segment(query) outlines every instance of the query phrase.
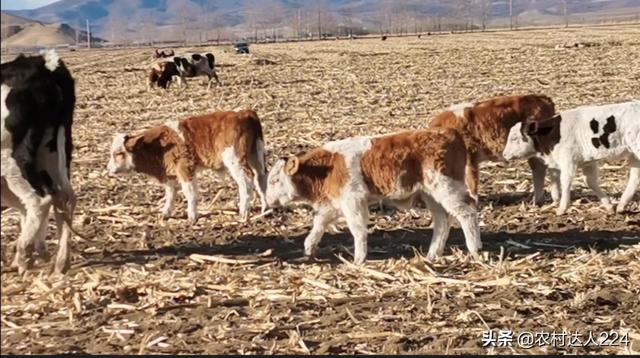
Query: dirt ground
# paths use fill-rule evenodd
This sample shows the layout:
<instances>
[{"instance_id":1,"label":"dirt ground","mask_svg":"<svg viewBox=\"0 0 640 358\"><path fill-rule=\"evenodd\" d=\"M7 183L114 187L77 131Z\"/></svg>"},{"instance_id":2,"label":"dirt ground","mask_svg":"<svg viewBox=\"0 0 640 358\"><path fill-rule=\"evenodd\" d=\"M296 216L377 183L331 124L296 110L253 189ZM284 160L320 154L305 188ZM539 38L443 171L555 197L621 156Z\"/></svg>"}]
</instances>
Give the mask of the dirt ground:
<instances>
[{"instance_id":1,"label":"dirt ground","mask_svg":"<svg viewBox=\"0 0 640 358\"><path fill-rule=\"evenodd\" d=\"M164 221L158 216L164 189L141 176L107 177L106 166L112 135L209 111L254 108L263 122L269 161L333 140L359 134L376 134L426 126L430 117L454 103L503 94L538 92L551 96L560 110L584 104L617 102L640 97L640 27L624 26L398 38L253 45L251 55L235 55L226 47L178 49L182 51L214 51L223 86L207 91L201 79L191 79L186 90L146 91L145 84L151 49L61 53L77 81L77 102L74 126L73 184L79 197L74 225L92 241L73 238L72 269L65 277L48 276L50 265L42 263L22 277L10 267L19 222L13 210L2 213L2 277L1 336L3 353L188 353L200 354L449 353L639 353L640 345L640 192L623 215L606 214L580 176L575 181L570 213L558 218L552 206L529 206L531 183L526 163L487 163L481 173L483 262L470 262L460 230L454 228L444 257L432 262L424 258L431 236L429 213L419 208L411 211L372 210L368 263L362 268L351 265L352 239L343 224L325 236L315 263L302 260L303 239L310 228L312 213L303 205L260 217L256 198L251 222L239 223L236 209L237 191L230 179L203 172L200 177L200 220L189 226L181 194L174 217ZM629 338L629 344L551 345L527 349L514 340L509 347L482 347L482 333L487 330L521 333L577 331L584 336L612 330ZM601 186L617 200L626 184L628 172L625 161L613 161L601 164ZM590 42L597 46L555 51L554 46L575 41ZM52 220L48 240L50 251L56 250Z\"/></svg>"}]
</instances>

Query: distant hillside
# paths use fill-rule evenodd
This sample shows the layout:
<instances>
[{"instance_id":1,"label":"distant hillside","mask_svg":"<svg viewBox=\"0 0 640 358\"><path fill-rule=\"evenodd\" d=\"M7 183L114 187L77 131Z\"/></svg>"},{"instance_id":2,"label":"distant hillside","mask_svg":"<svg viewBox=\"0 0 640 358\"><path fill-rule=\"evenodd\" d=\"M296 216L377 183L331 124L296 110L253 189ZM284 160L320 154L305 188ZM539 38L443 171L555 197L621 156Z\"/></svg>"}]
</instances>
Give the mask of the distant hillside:
<instances>
[{"instance_id":1,"label":"distant hillside","mask_svg":"<svg viewBox=\"0 0 640 358\"><path fill-rule=\"evenodd\" d=\"M62 0L34 10L11 11L12 14L47 22L64 23L79 27L88 19L97 35L108 38L125 37L133 32L137 35L146 30L148 37L153 37L152 27L164 27L177 36L176 32L196 29L229 28L249 30L260 28L287 27L291 29L300 17L299 8L302 14L302 21L308 23L307 30L313 29L312 24L319 17L311 15L315 11L323 11L325 21L336 26L356 25L375 31L385 26L390 28L411 22L446 18L467 23L480 24L480 12L486 13L485 19L488 24L505 24L509 18L508 0L322 0L316 1L288 0L66 0ZM575 21L610 19L622 16L640 16L640 0L567 0L569 18ZM514 14L518 24L561 24L564 18L560 0L514 0ZM479 5L486 2L486 8L480 10Z\"/></svg>"},{"instance_id":2,"label":"distant hillside","mask_svg":"<svg viewBox=\"0 0 640 358\"><path fill-rule=\"evenodd\" d=\"M45 47L69 44L67 45L76 44L76 30L64 23L49 23L32 20L0 11L1 21L1 34L0 32L1 47L5 48L10 47L27 47L40 46ZM79 34L79 41L86 41L86 33L81 31ZM103 41L100 39L94 38L93 41Z\"/></svg>"}]
</instances>

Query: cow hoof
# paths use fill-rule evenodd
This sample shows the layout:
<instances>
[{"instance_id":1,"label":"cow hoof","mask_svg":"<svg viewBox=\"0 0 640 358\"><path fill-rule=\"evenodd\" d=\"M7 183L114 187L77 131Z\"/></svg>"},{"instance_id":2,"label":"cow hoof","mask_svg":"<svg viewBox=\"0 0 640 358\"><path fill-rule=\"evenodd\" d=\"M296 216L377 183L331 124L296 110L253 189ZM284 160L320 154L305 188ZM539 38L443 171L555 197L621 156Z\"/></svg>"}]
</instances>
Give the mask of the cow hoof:
<instances>
[{"instance_id":1,"label":"cow hoof","mask_svg":"<svg viewBox=\"0 0 640 358\"><path fill-rule=\"evenodd\" d=\"M303 258L303 261L307 263L314 263L316 261L314 256L313 255L309 255L305 254Z\"/></svg>"},{"instance_id":2,"label":"cow hoof","mask_svg":"<svg viewBox=\"0 0 640 358\"><path fill-rule=\"evenodd\" d=\"M562 208L558 208L556 211L556 215L561 216L565 214L567 210L568 209Z\"/></svg>"},{"instance_id":3,"label":"cow hoof","mask_svg":"<svg viewBox=\"0 0 640 358\"><path fill-rule=\"evenodd\" d=\"M626 205L618 205L615 210L615 211L617 214L621 214L625 212L626 211L625 208Z\"/></svg>"}]
</instances>

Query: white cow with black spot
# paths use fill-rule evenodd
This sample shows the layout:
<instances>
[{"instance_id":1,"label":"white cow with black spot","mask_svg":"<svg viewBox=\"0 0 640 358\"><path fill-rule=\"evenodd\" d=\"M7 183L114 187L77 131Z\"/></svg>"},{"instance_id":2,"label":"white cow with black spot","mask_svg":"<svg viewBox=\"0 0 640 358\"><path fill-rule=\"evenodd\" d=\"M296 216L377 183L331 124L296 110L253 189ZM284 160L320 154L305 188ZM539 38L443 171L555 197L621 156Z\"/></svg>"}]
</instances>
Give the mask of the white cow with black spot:
<instances>
[{"instance_id":1,"label":"white cow with black spot","mask_svg":"<svg viewBox=\"0 0 640 358\"><path fill-rule=\"evenodd\" d=\"M508 142L503 153L506 159L525 158L536 156L542 158L552 171L552 195L555 203L559 200L557 214L563 215L569 207L571 183L577 169L582 168L588 184L598 197L603 205L612 211L613 207L610 199L601 189L598 182L598 161L604 159L628 158L630 169L628 184L616 208L616 212L623 212L626 206L632 198L640 182L640 101L634 100L628 102L596 106L584 106L565 111L547 120L537 122L529 121L517 124L510 130Z\"/></svg>"}]
</instances>

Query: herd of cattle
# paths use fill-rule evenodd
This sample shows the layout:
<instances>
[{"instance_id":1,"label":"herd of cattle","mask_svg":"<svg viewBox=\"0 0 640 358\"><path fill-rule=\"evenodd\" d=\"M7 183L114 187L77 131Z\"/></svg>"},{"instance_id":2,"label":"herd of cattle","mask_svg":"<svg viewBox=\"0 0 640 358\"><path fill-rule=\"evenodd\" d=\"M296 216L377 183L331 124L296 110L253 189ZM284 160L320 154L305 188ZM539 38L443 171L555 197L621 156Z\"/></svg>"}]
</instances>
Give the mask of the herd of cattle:
<instances>
[{"instance_id":1,"label":"herd of cattle","mask_svg":"<svg viewBox=\"0 0 640 358\"><path fill-rule=\"evenodd\" d=\"M186 86L186 82L185 78L195 77L205 75L208 77L208 87L209 89L214 78L219 86L221 84L215 70L215 56L211 53L201 54L195 53L185 56L174 56L172 61L162 60L153 64L147 82L147 87L150 89L155 85L162 88L167 89L170 83L175 79L178 84ZM173 49L169 52L155 50L153 59L173 57L174 53Z\"/></svg>"},{"instance_id":2,"label":"herd of cattle","mask_svg":"<svg viewBox=\"0 0 640 358\"><path fill-rule=\"evenodd\" d=\"M300 202L312 205L315 213L312 229L304 241L304 256L312 257L328 225L343 215L354 238L354 262L361 265L367 257L367 229L370 205L383 202L401 209L423 203L432 212L433 234L428 253L429 259L443 254L450 229L449 216L460 222L470 254L475 258L482 246L478 214L478 176L480 162L527 158L532 169L535 204L543 203L545 175L550 173L552 198L558 206L557 215L563 215L569 207L571 182L578 168L583 170L588 184L608 210L613 211L612 201L601 189L598 182L598 160L627 157L630 168L628 184L615 209L622 213L640 184L640 101L581 107L557 113L551 97L535 94L496 97L453 106L429 121L429 128L381 135L353 137L331 142L305 152L277 159L268 172L264 137L260 120L255 111L219 112L170 122L133 133L115 135L106 169L112 175L136 172L155 178L166 190L162 215L170 217L178 183L187 200L189 221L197 220L198 187L195 173L204 168L228 172L238 185L240 217L248 220L254 190L259 195L263 213L269 208ZM18 209L21 227L13 263L21 274L33 264L33 251L46 260L48 256L45 240L49 211L54 206L59 247L54 270L65 273L70 263L68 242L73 230L71 226L76 200L70 181L70 167L72 156L72 126L75 101L74 79L56 53L51 51L37 56L20 56L1 65L2 171L2 206ZM200 72L216 79L213 54L174 57L173 62L163 62L158 73L152 71L153 79L162 87L175 76L182 79Z\"/></svg>"}]
</instances>

